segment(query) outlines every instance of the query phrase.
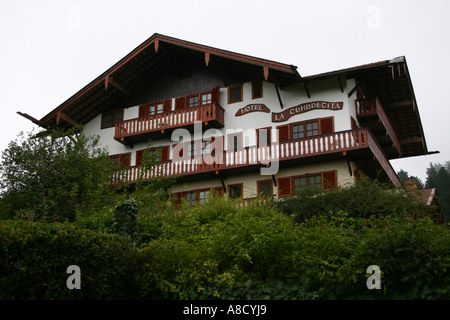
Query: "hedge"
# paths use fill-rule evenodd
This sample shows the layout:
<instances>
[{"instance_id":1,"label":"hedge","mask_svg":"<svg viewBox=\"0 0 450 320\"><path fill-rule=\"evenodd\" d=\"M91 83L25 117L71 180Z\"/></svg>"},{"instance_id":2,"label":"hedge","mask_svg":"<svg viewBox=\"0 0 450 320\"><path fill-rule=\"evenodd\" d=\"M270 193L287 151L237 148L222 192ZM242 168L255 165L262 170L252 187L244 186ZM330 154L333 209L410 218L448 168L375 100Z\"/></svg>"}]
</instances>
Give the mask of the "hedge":
<instances>
[{"instance_id":1,"label":"hedge","mask_svg":"<svg viewBox=\"0 0 450 320\"><path fill-rule=\"evenodd\" d=\"M114 235L82 229L72 225L56 223L42 223L21 221L5 220L0 222L0 299L18 299L22 300L37 299L110 299L133 298L136 292L135 277L137 253L127 240ZM72 274L67 272L67 268L71 265L77 265L80 269L81 290L67 288L66 282Z\"/></svg>"}]
</instances>

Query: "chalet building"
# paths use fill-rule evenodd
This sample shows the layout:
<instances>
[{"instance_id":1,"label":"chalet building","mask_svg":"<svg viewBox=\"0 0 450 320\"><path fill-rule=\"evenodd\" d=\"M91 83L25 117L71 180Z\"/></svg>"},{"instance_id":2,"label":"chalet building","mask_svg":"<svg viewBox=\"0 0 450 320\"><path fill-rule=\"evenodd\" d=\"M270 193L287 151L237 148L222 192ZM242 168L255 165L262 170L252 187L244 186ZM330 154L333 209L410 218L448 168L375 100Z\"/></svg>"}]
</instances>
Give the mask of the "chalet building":
<instances>
[{"instance_id":1,"label":"chalet building","mask_svg":"<svg viewBox=\"0 0 450 320\"><path fill-rule=\"evenodd\" d=\"M396 185L401 183L388 160L428 154L418 109L405 57L304 77L299 74L296 66L227 51L158 34L154 35L39 121L22 113L44 128L68 128L80 123L87 135L99 135L101 144L108 147L111 161L122 165L123 170L115 176L112 185L136 181L141 173L143 155L150 139L153 147L161 147L160 159L151 172L145 172L145 178L150 179L156 175L180 176L171 192L188 203L203 202L213 188L232 197L252 198L258 195L281 197L289 195L305 185L325 189L352 182L364 176L384 180Z\"/></svg>"}]
</instances>

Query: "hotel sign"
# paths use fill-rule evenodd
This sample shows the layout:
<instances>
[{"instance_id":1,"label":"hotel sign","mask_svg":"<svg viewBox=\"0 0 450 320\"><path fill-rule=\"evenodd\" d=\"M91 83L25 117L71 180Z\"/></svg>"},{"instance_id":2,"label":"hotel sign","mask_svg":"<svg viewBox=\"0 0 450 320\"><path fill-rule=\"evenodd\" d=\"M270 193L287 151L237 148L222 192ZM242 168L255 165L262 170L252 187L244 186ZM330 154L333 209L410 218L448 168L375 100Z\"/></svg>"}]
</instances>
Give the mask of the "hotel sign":
<instances>
[{"instance_id":1,"label":"hotel sign","mask_svg":"<svg viewBox=\"0 0 450 320\"><path fill-rule=\"evenodd\" d=\"M266 105L262 104L251 104L239 109L236 113L235 116L240 116L253 112L261 112L270 113L270 110Z\"/></svg>"},{"instance_id":2,"label":"hotel sign","mask_svg":"<svg viewBox=\"0 0 450 320\"><path fill-rule=\"evenodd\" d=\"M283 111L279 113L272 112L272 122L280 122L287 121L291 116L309 111L323 109L336 111L337 110L342 110L343 106L343 102L336 102L318 101L313 102L305 103L290 108Z\"/></svg>"}]
</instances>

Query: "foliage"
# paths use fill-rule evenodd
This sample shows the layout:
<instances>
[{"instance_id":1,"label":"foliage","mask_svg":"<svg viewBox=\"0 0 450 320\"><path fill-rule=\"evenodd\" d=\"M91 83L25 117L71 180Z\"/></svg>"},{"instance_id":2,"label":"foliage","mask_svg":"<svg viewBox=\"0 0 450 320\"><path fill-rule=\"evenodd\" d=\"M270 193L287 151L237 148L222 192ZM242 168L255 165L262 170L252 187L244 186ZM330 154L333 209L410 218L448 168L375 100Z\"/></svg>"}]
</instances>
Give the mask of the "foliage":
<instances>
[{"instance_id":1,"label":"foliage","mask_svg":"<svg viewBox=\"0 0 450 320\"><path fill-rule=\"evenodd\" d=\"M133 276L137 271L136 265L137 253L126 241L116 236L94 231L81 229L70 224L29 222L23 221L4 220L0 222L0 299L129 299L135 297L137 291ZM65 272L70 265L76 265L80 267L81 275L81 290L68 290L66 282L70 275Z\"/></svg>"},{"instance_id":2,"label":"foliage","mask_svg":"<svg viewBox=\"0 0 450 320\"><path fill-rule=\"evenodd\" d=\"M443 215L446 222L450 222L450 161L445 163L445 165L441 164L431 164L427 170L426 188L437 188L437 193L441 206Z\"/></svg>"},{"instance_id":3,"label":"foliage","mask_svg":"<svg viewBox=\"0 0 450 320\"><path fill-rule=\"evenodd\" d=\"M136 202L130 199L127 199L116 206L114 214L113 228L120 236L129 238L132 240L134 240L137 234L137 226L138 206Z\"/></svg>"},{"instance_id":4,"label":"foliage","mask_svg":"<svg viewBox=\"0 0 450 320\"><path fill-rule=\"evenodd\" d=\"M415 191L402 188L392 189L377 181L371 181L367 179L362 179L354 184L347 186L342 186L326 192L315 188L305 188L299 191L296 196L284 198L275 203L276 208L281 211L294 216L296 221L300 223L308 219L317 214L323 215L327 215L331 212L344 211L351 217L356 217L367 218L371 216L380 216L398 212L409 214L417 212L428 213L432 208L421 202L414 195Z\"/></svg>"},{"instance_id":5,"label":"foliage","mask_svg":"<svg viewBox=\"0 0 450 320\"><path fill-rule=\"evenodd\" d=\"M28 220L43 221L74 221L78 210L98 211L108 201L112 191L106 187L109 183L113 169L109 162L106 150L99 147L98 142L98 137L85 137L77 127L65 132L55 130L51 132L35 134L31 132L26 135L22 132L17 139L11 142L3 152L0 167L1 205L1 218L12 218L18 214Z\"/></svg>"}]
</instances>

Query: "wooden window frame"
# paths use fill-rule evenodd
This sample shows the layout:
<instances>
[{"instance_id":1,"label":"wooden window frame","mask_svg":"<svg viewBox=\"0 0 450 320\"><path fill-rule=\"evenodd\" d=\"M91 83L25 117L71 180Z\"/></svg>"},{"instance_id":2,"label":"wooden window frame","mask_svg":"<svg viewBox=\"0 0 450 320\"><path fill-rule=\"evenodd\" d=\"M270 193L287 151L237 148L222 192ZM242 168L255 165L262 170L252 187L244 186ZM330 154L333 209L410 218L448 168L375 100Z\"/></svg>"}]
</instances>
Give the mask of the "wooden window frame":
<instances>
[{"instance_id":1,"label":"wooden window frame","mask_svg":"<svg viewBox=\"0 0 450 320\"><path fill-rule=\"evenodd\" d=\"M102 114L101 121L101 129L105 129L115 127L115 124L119 122L123 121L124 117L124 109L118 109L120 110L116 110L108 112ZM109 114L113 115L112 124L113 125L105 125L104 117L107 115L111 115ZM118 114L119 112L121 115L120 120L114 121L114 114Z\"/></svg>"},{"instance_id":2,"label":"wooden window frame","mask_svg":"<svg viewBox=\"0 0 450 320\"><path fill-rule=\"evenodd\" d=\"M117 158L119 159L119 163L117 164L123 168L130 167L131 165L131 152L127 152L129 153L124 153L109 155L109 157L110 159ZM128 158L128 164L124 165L123 162L125 158Z\"/></svg>"},{"instance_id":3,"label":"wooden window frame","mask_svg":"<svg viewBox=\"0 0 450 320\"><path fill-rule=\"evenodd\" d=\"M306 120L280 125L276 127L278 130L278 134L277 141L279 142L292 140L303 139L312 137L328 133L329 132L323 132L325 131L324 126L325 121L331 121L331 128L330 132L335 132L334 123L334 116L331 116L327 117L323 117ZM305 136L302 138L298 138L294 139L293 136L293 127L297 125L305 125L304 130L305 134L307 132L306 127L307 123L312 123L317 121L318 125L318 134L316 135L309 136ZM283 128L287 128L288 134L288 135L287 139L282 139L284 140L280 141L280 129Z\"/></svg>"},{"instance_id":4,"label":"wooden window frame","mask_svg":"<svg viewBox=\"0 0 450 320\"><path fill-rule=\"evenodd\" d=\"M295 194L295 188L294 179L307 178L320 175L321 183L321 190L324 191L330 190L335 188L338 184L337 170L328 170L324 171L293 176L278 178L277 183L278 188L277 193L278 191L278 197L284 197ZM289 192L281 195L281 185L280 180L282 179L284 180L289 179ZM334 181L330 181L331 183L329 186L327 183L325 180L325 175L329 175L333 175Z\"/></svg>"},{"instance_id":5,"label":"wooden window frame","mask_svg":"<svg viewBox=\"0 0 450 320\"><path fill-rule=\"evenodd\" d=\"M321 190L323 190L322 176L322 172L318 172L320 173L310 173L302 175L292 176L291 179L292 180L291 184L291 188L293 193L296 193L295 186L295 180L298 179L306 179L306 185L305 185L307 188L311 186L310 179L310 178L319 176L320 182Z\"/></svg>"},{"instance_id":6,"label":"wooden window frame","mask_svg":"<svg viewBox=\"0 0 450 320\"><path fill-rule=\"evenodd\" d=\"M263 81L261 80L255 80L257 81L252 81L252 99L256 99L263 98ZM260 96L257 96L255 93L255 85L258 84L260 85Z\"/></svg>"},{"instance_id":7,"label":"wooden window frame","mask_svg":"<svg viewBox=\"0 0 450 320\"><path fill-rule=\"evenodd\" d=\"M232 151L234 152L239 150L244 149L244 137L243 132L235 132L237 133L227 134L227 151ZM233 145L234 147L234 142L232 143L235 137L238 137L240 142L238 146L235 147L237 148L232 148Z\"/></svg>"},{"instance_id":8,"label":"wooden window frame","mask_svg":"<svg viewBox=\"0 0 450 320\"><path fill-rule=\"evenodd\" d=\"M243 183L240 183L236 184L232 184L227 186L227 189L228 195L231 199L231 189L233 187L240 186L241 190L241 194L239 198L243 199ZM234 198L232 198L232 199L236 199Z\"/></svg>"},{"instance_id":9,"label":"wooden window frame","mask_svg":"<svg viewBox=\"0 0 450 320\"><path fill-rule=\"evenodd\" d=\"M271 189L271 193L269 197L273 196L274 194L273 181L270 179L266 180L261 180L257 181L257 193L258 197L261 196L261 192L260 184L261 185L263 183L270 183ZM265 198L269 196L262 196L263 197Z\"/></svg>"},{"instance_id":10,"label":"wooden window frame","mask_svg":"<svg viewBox=\"0 0 450 320\"><path fill-rule=\"evenodd\" d=\"M227 89L228 93L228 104L238 103L243 101L243 84L236 84L238 85L233 85L228 87ZM231 90L239 87L240 89L240 100L232 101L231 100Z\"/></svg>"},{"instance_id":11,"label":"wooden window frame","mask_svg":"<svg viewBox=\"0 0 450 320\"><path fill-rule=\"evenodd\" d=\"M265 128L260 128L256 129L256 144L258 148L260 145L260 143L259 134L261 130L267 130L268 134L268 140L270 141L266 141L266 146L270 146L273 142L272 135L272 127L263 127Z\"/></svg>"}]
</instances>

